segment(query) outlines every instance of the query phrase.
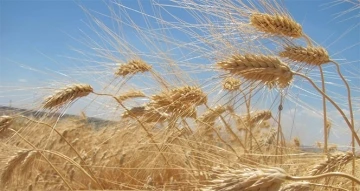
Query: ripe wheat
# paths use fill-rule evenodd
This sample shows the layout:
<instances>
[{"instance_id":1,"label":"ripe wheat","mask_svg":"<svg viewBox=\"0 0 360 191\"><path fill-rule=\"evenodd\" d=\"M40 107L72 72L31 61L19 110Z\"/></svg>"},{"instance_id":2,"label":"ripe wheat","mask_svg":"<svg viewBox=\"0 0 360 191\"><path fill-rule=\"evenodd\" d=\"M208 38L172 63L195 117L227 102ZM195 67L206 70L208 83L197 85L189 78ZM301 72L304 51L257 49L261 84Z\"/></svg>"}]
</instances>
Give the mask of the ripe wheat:
<instances>
[{"instance_id":1,"label":"ripe wheat","mask_svg":"<svg viewBox=\"0 0 360 191\"><path fill-rule=\"evenodd\" d=\"M275 85L279 85L281 87L287 87L291 82L293 78L293 73L288 65L282 62L281 60L274 56L261 55L249 54L244 55L236 54L226 61L222 61L217 63L220 69L227 71L234 75L238 75L249 81L259 81L271 87Z\"/></svg>"},{"instance_id":2,"label":"ripe wheat","mask_svg":"<svg viewBox=\"0 0 360 191\"><path fill-rule=\"evenodd\" d=\"M330 60L329 56L327 52L324 48L320 47L311 47L291 46L286 46L283 51L279 53L279 56L290 59L291 60L297 62L301 62L317 66L317 65L321 65L329 62Z\"/></svg>"},{"instance_id":3,"label":"ripe wheat","mask_svg":"<svg viewBox=\"0 0 360 191\"><path fill-rule=\"evenodd\" d=\"M61 106L78 98L86 96L93 92L93 88L89 85L85 84L74 84L57 91L52 95L46 98L43 103L43 108L48 109L56 108Z\"/></svg>"}]
</instances>

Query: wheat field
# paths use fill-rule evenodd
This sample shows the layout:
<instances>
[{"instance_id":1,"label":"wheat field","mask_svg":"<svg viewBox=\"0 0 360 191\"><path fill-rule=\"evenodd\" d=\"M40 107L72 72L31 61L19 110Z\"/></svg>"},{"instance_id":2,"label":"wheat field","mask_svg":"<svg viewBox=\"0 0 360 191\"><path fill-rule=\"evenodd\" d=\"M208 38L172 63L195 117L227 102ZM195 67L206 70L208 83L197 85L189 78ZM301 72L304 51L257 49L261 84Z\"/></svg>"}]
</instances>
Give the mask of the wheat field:
<instances>
[{"instance_id":1,"label":"wheat field","mask_svg":"<svg viewBox=\"0 0 360 191\"><path fill-rule=\"evenodd\" d=\"M227 190L263 191L360 190L359 89L359 70L353 70L353 76L347 72L349 63L336 59L335 54L306 33L307 29L289 13L284 3L270 0L250 1L233 1L183 0L165 1L151 0L135 2L133 7L122 1L104 1L107 12L101 13L80 5L79 7L89 19L81 39L74 38L74 43L82 46L71 48L77 54L66 56L70 63L61 71L41 70L47 75L56 77L42 80L41 85L27 86L0 86L3 92L0 96L17 95L27 97L18 103L19 107L9 106L0 110L0 186L2 190ZM359 11L360 1L334 1L326 6L331 7L341 3L351 3L353 11ZM294 133L304 131L295 125L306 129L306 123L313 120L319 122L310 127L317 135ZM303 118L304 113L317 110L317 115L306 115L314 118ZM30 100L30 91L38 92L34 99Z\"/></svg>"}]
</instances>

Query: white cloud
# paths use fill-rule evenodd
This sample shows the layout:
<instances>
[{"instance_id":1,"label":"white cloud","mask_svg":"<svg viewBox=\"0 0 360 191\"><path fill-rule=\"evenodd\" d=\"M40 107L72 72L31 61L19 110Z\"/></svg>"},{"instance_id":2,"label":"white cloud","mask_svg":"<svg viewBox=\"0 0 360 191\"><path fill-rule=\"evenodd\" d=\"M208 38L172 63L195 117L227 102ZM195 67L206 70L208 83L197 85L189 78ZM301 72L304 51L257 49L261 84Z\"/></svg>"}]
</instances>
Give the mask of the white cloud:
<instances>
[{"instance_id":1,"label":"white cloud","mask_svg":"<svg viewBox=\"0 0 360 191\"><path fill-rule=\"evenodd\" d=\"M29 82L25 79L18 79L18 82L24 83Z\"/></svg>"}]
</instances>

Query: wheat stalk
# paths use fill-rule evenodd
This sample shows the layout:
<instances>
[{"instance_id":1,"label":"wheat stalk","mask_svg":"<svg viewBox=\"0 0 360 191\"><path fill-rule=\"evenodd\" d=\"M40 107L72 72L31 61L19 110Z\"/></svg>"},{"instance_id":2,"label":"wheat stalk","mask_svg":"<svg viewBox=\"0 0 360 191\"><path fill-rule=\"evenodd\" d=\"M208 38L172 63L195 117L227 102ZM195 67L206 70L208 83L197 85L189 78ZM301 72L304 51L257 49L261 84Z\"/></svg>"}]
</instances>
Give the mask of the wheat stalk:
<instances>
[{"instance_id":1,"label":"wheat stalk","mask_svg":"<svg viewBox=\"0 0 360 191\"><path fill-rule=\"evenodd\" d=\"M121 64L117 70L116 69L115 75L118 76L122 76L124 77L130 74L135 75L133 74L139 73L143 73L148 71L151 70L152 67L143 61L139 59L135 60L132 60L128 62L125 64Z\"/></svg>"},{"instance_id":2,"label":"wheat stalk","mask_svg":"<svg viewBox=\"0 0 360 191\"><path fill-rule=\"evenodd\" d=\"M328 53L323 47L315 47L311 46L311 47L291 46L286 46L283 51L280 52L279 55L281 57L287 58L293 61L306 63L310 65L313 65L318 66L329 62L330 60Z\"/></svg>"},{"instance_id":3,"label":"wheat stalk","mask_svg":"<svg viewBox=\"0 0 360 191\"><path fill-rule=\"evenodd\" d=\"M92 92L93 92L93 88L89 85L85 84L73 84L55 92L54 94L46 98L43 103L43 108L48 109L50 109L60 107L64 104L72 101L78 98L86 96Z\"/></svg>"},{"instance_id":4,"label":"wheat stalk","mask_svg":"<svg viewBox=\"0 0 360 191\"><path fill-rule=\"evenodd\" d=\"M348 152L346 153L342 153L330 156L328 159L318 164L314 167L312 169L310 172L311 175L316 175L324 173L329 172L335 171L336 168L340 168L345 165L349 162L355 157L352 153Z\"/></svg>"},{"instance_id":5,"label":"wheat stalk","mask_svg":"<svg viewBox=\"0 0 360 191\"><path fill-rule=\"evenodd\" d=\"M250 24L258 30L267 33L274 35L286 36L296 38L302 37L303 35L302 29L301 25L288 16L284 15L278 15L280 14L273 15L261 13L253 13L250 17Z\"/></svg>"},{"instance_id":6,"label":"wheat stalk","mask_svg":"<svg viewBox=\"0 0 360 191\"><path fill-rule=\"evenodd\" d=\"M259 81L270 87L277 85L282 88L287 86L292 82L293 74L289 66L281 61L280 59L274 56L247 54L246 55L236 54L229 59L225 61L218 62L217 64L221 69L229 72L234 75L238 75L250 81Z\"/></svg>"}]
</instances>

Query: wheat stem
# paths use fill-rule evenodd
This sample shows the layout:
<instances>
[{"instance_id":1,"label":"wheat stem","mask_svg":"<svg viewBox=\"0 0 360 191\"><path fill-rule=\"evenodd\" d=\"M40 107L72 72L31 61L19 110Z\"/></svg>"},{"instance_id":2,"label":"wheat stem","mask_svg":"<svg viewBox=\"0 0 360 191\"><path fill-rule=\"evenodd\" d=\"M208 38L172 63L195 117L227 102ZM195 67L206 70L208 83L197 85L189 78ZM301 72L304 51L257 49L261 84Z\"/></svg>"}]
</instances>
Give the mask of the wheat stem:
<instances>
[{"instance_id":1,"label":"wheat stem","mask_svg":"<svg viewBox=\"0 0 360 191\"><path fill-rule=\"evenodd\" d=\"M334 61L330 61L336 66L337 70L338 73L340 77L344 83L346 87L347 91L347 95L349 108L351 124L352 125L352 129L354 129L355 125L354 121L354 117L353 113L351 97L351 91L350 87L348 83L342 74L340 70L340 67L338 63ZM356 131L354 135L354 133L352 133L352 139L351 143L352 147L352 152L355 157L355 140ZM355 162L355 158L353 158L352 165L352 175L355 175L355 167L356 169ZM354 190L354 183L352 189Z\"/></svg>"},{"instance_id":2,"label":"wheat stem","mask_svg":"<svg viewBox=\"0 0 360 191\"><path fill-rule=\"evenodd\" d=\"M326 103L326 99L323 95L322 101L323 105L323 116L324 134L324 148L323 152L327 155L328 155L328 137L327 120L327 114ZM321 73L322 90L325 94L326 93L325 84L324 75L323 70L321 65L319 65L320 75Z\"/></svg>"},{"instance_id":3,"label":"wheat stem","mask_svg":"<svg viewBox=\"0 0 360 191\"><path fill-rule=\"evenodd\" d=\"M345 114L342 110L330 97L320 90L312 80L308 77L300 73L295 72L292 74L297 75L308 80L316 90L326 98L338 111L340 113L347 124L351 131L351 132L359 146L360 146L360 140L355 131L353 126L352 125L349 121Z\"/></svg>"},{"instance_id":4,"label":"wheat stem","mask_svg":"<svg viewBox=\"0 0 360 191\"><path fill-rule=\"evenodd\" d=\"M288 180L297 180L295 181L304 180L314 180L316 179L329 177L334 176L343 177L351 180L357 183L358 184L360 184L360 179L350 175L344 173L338 172L331 172L327 173L313 176L305 176L301 177L289 176L289 175L285 178Z\"/></svg>"}]
</instances>

